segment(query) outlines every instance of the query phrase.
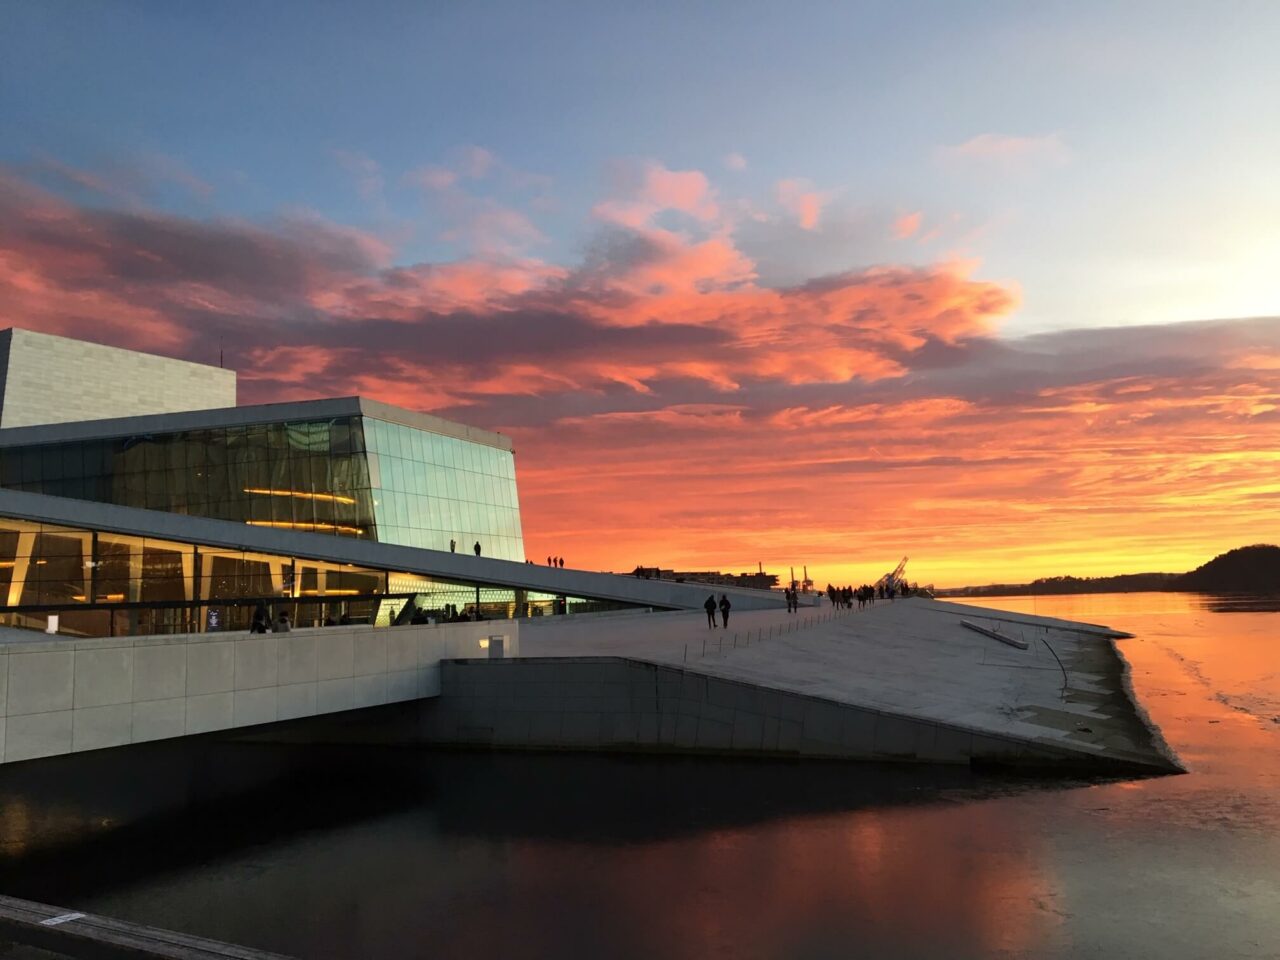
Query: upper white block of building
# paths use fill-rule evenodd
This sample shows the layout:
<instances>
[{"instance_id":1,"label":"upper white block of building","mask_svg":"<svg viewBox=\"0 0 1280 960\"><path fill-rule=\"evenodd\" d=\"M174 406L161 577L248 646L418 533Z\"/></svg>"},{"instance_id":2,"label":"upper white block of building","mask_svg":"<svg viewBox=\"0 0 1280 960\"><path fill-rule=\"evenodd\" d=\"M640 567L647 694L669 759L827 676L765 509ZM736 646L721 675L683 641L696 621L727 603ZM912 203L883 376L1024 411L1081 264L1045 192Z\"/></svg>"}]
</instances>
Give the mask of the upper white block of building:
<instances>
[{"instance_id":1,"label":"upper white block of building","mask_svg":"<svg viewBox=\"0 0 1280 960\"><path fill-rule=\"evenodd\" d=\"M15 328L0 330L0 428L229 407L236 405L236 374L233 370Z\"/></svg>"}]
</instances>

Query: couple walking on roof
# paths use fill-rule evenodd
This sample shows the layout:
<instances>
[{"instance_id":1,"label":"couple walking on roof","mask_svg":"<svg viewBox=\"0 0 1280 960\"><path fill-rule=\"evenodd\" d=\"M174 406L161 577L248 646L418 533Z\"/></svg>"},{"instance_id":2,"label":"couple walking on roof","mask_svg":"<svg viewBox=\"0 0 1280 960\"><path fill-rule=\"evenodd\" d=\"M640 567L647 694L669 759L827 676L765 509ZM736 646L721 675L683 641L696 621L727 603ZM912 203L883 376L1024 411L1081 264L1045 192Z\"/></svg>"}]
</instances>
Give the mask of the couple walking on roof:
<instances>
[{"instance_id":1,"label":"couple walking on roof","mask_svg":"<svg viewBox=\"0 0 1280 960\"><path fill-rule=\"evenodd\" d=\"M711 629L716 626L716 615L717 603L714 594L710 594L704 604L708 619L708 625ZM723 627L727 628L731 604L726 595L722 594L718 605L723 623Z\"/></svg>"}]
</instances>

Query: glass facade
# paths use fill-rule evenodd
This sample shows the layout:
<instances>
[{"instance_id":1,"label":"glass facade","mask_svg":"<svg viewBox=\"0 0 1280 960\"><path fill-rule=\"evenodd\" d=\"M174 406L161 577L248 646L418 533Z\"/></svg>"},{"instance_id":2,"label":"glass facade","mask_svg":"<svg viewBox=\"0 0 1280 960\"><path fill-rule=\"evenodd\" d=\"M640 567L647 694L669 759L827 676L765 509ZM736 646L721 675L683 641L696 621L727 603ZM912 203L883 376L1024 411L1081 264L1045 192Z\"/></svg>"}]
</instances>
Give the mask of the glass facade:
<instances>
[{"instance_id":1,"label":"glass facade","mask_svg":"<svg viewBox=\"0 0 1280 960\"><path fill-rule=\"evenodd\" d=\"M621 609L625 604L545 594L514 588L427 578L419 574L283 555L239 550L0 517L0 625L43 630L56 614L59 634L77 636L138 635L248 629L255 608L266 603L273 617L285 609L296 626L305 627L344 622L388 625L409 603L437 621L455 617L497 619Z\"/></svg>"},{"instance_id":2,"label":"glass facade","mask_svg":"<svg viewBox=\"0 0 1280 960\"><path fill-rule=\"evenodd\" d=\"M452 538L459 552L471 552L478 541L485 556L518 561L525 560L512 453L506 451L381 420L365 418L365 436L379 541L446 551Z\"/></svg>"},{"instance_id":3,"label":"glass facade","mask_svg":"<svg viewBox=\"0 0 1280 960\"><path fill-rule=\"evenodd\" d=\"M478 541L485 556L521 561L525 559L511 452L368 417L355 416L321 420L282 422L0 448L0 487L276 528L331 534L448 551L451 539L465 553Z\"/></svg>"},{"instance_id":4,"label":"glass facade","mask_svg":"<svg viewBox=\"0 0 1280 960\"><path fill-rule=\"evenodd\" d=\"M266 526L376 539L376 526L360 417L330 420L224 427L178 432L0 448L0 485L12 489Z\"/></svg>"}]
</instances>

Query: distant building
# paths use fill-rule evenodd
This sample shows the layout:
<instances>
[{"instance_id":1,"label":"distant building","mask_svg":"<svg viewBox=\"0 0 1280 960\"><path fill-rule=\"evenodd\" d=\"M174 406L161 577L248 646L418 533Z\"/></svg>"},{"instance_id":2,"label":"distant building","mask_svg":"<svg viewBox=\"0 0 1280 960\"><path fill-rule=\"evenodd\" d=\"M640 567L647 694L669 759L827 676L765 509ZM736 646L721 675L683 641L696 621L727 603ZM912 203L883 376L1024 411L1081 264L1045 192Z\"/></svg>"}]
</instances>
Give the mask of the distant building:
<instances>
[{"instance_id":1,"label":"distant building","mask_svg":"<svg viewBox=\"0 0 1280 960\"><path fill-rule=\"evenodd\" d=\"M672 578L679 582L692 582L767 590L776 587L780 581L778 575L761 572L752 572L736 574L728 574L717 571L673 571Z\"/></svg>"},{"instance_id":2,"label":"distant building","mask_svg":"<svg viewBox=\"0 0 1280 960\"><path fill-rule=\"evenodd\" d=\"M684 583L702 583L752 589L771 590L779 584L779 575L765 573L761 570L753 573L728 574L717 571L679 571L657 567L637 566L630 575L637 578L672 581Z\"/></svg>"}]
</instances>

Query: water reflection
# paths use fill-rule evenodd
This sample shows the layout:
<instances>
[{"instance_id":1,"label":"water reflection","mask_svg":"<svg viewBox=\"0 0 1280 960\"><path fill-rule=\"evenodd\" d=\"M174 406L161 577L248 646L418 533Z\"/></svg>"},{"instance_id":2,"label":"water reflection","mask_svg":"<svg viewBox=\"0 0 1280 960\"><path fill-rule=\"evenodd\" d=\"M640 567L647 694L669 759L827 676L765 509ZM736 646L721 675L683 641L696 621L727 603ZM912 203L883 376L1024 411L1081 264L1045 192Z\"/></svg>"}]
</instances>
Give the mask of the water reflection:
<instances>
[{"instance_id":1,"label":"water reflection","mask_svg":"<svg viewBox=\"0 0 1280 960\"><path fill-rule=\"evenodd\" d=\"M976 944L1029 943L1043 932L1039 923L1011 923L1000 908L1013 889L1053 898L1024 837L1008 847L993 872L976 850L963 853L965 835L1019 831L993 811L951 825L945 811L982 811L971 800L1073 789L1077 781L1043 782L971 774L963 769L552 756L440 754L406 750L198 742L198 758L173 745L85 757L13 769L5 779L0 890L33 899L82 907L307 956L543 955L549 946L568 956L702 956L750 916L762 955L774 955L803 928L816 942L874 941L885 922L899 918L898 939L941 946L958 930ZM234 772L236 794L223 776L221 798L187 805L178 796L201 797L200 784ZM568 905L578 917L572 934L548 920ZM171 785L158 797L150 788L157 769L166 769ZM932 921L906 923L908 912L924 907ZM957 855L939 859L936 850L959 839ZM89 781L103 789L85 796Z\"/></svg>"},{"instance_id":2,"label":"water reflection","mask_svg":"<svg viewBox=\"0 0 1280 960\"><path fill-rule=\"evenodd\" d=\"M1196 602L1204 609L1219 613L1246 612L1280 612L1280 596L1260 597L1248 595L1197 595Z\"/></svg>"},{"instance_id":3,"label":"water reflection","mask_svg":"<svg viewBox=\"0 0 1280 960\"><path fill-rule=\"evenodd\" d=\"M558 756L445 754L368 748L233 743L65 758L66 763L0 771L0 890L310 957L787 957L1217 957L1265 957L1280 940L1280 722L1280 665L1274 613L1216 613L1186 595L1103 597L1014 598L1009 607L1112 624L1136 635L1121 644L1144 704L1192 772L1186 776L1104 783L1041 783L970 775L966 770Z\"/></svg>"}]
</instances>

